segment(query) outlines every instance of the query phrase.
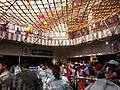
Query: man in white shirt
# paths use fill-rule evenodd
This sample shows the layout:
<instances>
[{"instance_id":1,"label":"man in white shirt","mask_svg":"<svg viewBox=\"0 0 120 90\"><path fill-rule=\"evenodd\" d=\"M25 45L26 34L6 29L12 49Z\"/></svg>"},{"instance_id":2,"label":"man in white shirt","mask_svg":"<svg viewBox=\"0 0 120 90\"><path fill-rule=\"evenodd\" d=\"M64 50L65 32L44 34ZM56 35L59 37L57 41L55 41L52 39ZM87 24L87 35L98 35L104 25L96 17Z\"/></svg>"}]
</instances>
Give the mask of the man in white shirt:
<instances>
[{"instance_id":1,"label":"man in white shirt","mask_svg":"<svg viewBox=\"0 0 120 90\"><path fill-rule=\"evenodd\" d=\"M46 88L47 76L46 78L47 75L45 71L45 66L42 64L40 64L40 68L38 69L37 74L38 78L41 78L43 83L43 90L46 90Z\"/></svg>"},{"instance_id":2,"label":"man in white shirt","mask_svg":"<svg viewBox=\"0 0 120 90\"><path fill-rule=\"evenodd\" d=\"M20 65L18 65L14 67L14 75L15 75L21 72L21 70Z\"/></svg>"},{"instance_id":3,"label":"man in white shirt","mask_svg":"<svg viewBox=\"0 0 120 90\"><path fill-rule=\"evenodd\" d=\"M48 80L47 83L47 90L70 90L70 85L69 87L68 79L64 76L60 76L60 67L55 65L55 67L54 65L52 72L53 70L54 77Z\"/></svg>"},{"instance_id":4,"label":"man in white shirt","mask_svg":"<svg viewBox=\"0 0 120 90\"><path fill-rule=\"evenodd\" d=\"M47 79L48 78L52 78L53 77L53 73L51 69L49 64L45 64L45 70Z\"/></svg>"}]
</instances>

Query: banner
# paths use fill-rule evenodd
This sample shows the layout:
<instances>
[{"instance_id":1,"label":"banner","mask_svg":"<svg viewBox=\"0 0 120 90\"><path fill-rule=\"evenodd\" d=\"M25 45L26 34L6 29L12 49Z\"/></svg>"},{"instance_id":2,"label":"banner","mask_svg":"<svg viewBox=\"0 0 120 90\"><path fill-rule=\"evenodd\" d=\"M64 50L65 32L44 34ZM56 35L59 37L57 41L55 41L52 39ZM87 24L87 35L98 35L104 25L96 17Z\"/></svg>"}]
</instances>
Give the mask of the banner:
<instances>
[{"instance_id":1,"label":"banner","mask_svg":"<svg viewBox=\"0 0 120 90\"><path fill-rule=\"evenodd\" d=\"M49 56L53 56L53 52L49 50L36 49L32 49L32 55L42 55Z\"/></svg>"}]
</instances>

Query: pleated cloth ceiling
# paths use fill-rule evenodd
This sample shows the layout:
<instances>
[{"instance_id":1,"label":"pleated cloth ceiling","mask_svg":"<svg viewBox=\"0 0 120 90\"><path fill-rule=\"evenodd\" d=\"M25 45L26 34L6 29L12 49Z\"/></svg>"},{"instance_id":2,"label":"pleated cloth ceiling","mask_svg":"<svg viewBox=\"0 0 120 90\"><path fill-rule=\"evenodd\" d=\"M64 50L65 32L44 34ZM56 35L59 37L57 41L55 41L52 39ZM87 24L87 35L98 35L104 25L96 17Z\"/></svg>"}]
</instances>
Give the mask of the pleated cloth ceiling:
<instances>
[{"instance_id":1,"label":"pleated cloth ceiling","mask_svg":"<svg viewBox=\"0 0 120 90\"><path fill-rule=\"evenodd\" d=\"M106 18L111 17L119 13L120 11L120 1L118 0L0 0L0 20L3 21L7 21L13 24L17 24L21 26L25 26L32 25L33 27L33 29L35 29L43 31L51 31L56 32L56 31L60 33L63 32L68 32L72 31L76 28L82 28L90 25L101 20L105 20Z\"/></svg>"}]
</instances>

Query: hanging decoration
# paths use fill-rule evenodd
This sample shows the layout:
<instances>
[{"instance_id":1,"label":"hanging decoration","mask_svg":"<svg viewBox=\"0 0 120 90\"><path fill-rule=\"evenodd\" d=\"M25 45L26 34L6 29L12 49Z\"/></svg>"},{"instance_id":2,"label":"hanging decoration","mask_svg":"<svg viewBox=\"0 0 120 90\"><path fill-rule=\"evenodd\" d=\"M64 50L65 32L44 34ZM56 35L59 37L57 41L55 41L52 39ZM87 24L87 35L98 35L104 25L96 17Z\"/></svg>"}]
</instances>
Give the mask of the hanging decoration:
<instances>
[{"instance_id":1,"label":"hanging decoration","mask_svg":"<svg viewBox=\"0 0 120 90\"><path fill-rule=\"evenodd\" d=\"M98 62L97 56L90 56L90 62Z\"/></svg>"},{"instance_id":2,"label":"hanging decoration","mask_svg":"<svg viewBox=\"0 0 120 90\"><path fill-rule=\"evenodd\" d=\"M51 13L54 15L52 16L56 16L56 10L52 10Z\"/></svg>"},{"instance_id":3,"label":"hanging decoration","mask_svg":"<svg viewBox=\"0 0 120 90\"><path fill-rule=\"evenodd\" d=\"M63 2L61 6L64 7L66 6L66 2L64 2L64 4Z\"/></svg>"},{"instance_id":4,"label":"hanging decoration","mask_svg":"<svg viewBox=\"0 0 120 90\"><path fill-rule=\"evenodd\" d=\"M25 32L28 33L32 33L33 31L33 29L32 25L28 25L30 26L27 26L27 28Z\"/></svg>"},{"instance_id":5,"label":"hanging decoration","mask_svg":"<svg viewBox=\"0 0 120 90\"><path fill-rule=\"evenodd\" d=\"M30 1L31 0L23 0L25 1L25 5L26 5L29 10L31 6Z\"/></svg>"},{"instance_id":6,"label":"hanging decoration","mask_svg":"<svg viewBox=\"0 0 120 90\"><path fill-rule=\"evenodd\" d=\"M43 14L41 12L39 15L39 20L44 21L44 19L45 19Z\"/></svg>"},{"instance_id":7,"label":"hanging decoration","mask_svg":"<svg viewBox=\"0 0 120 90\"><path fill-rule=\"evenodd\" d=\"M49 25L47 22L42 23L44 24L44 28L48 29Z\"/></svg>"},{"instance_id":8,"label":"hanging decoration","mask_svg":"<svg viewBox=\"0 0 120 90\"><path fill-rule=\"evenodd\" d=\"M53 17L55 14L56 13L55 10L52 10L48 12L48 16L51 17Z\"/></svg>"},{"instance_id":9,"label":"hanging decoration","mask_svg":"<svg viewBox=\"0 0 120 90\"><path fill-rule=\"evenodd\" d=\"M39 21L37 21L33 23L33 27L39 27Z\"/></svg>"},{"instance_id":10,"label":"hanging decoration","mask_svg":"<svg viewBox=\"0 0 120 90\"><path fill-rule=\"evenodd\" d=\"M79 5L81 1L82 0L73 0L75 5Z\"/></svg>"},{"instance_id":11,"label":"hanging decoration","mask_svg":"<svg viewBox=\"0 0 120 90\"><path fill-rule=\"evenodd\" d=\"M73 7L73 13L77 14L79 10L79 7Z\"/></svg>"},{"instance_id":12,"label":"hanging decoration","mask_svg":"<svg viewBox=\"0 0 120 90\"><path fill-rule=\"evenodd\" d=\"M74 6L78 6L82 1L83 0L72 0L72 2Z\"/></svg>"},{"instance_id":13,"label":"hanging decoration","mask_svg":"<svg viewBox=\"0 0 120 90\"><path fill-rule=\"evenodd\" d=\"M52 15L51 12L48 12L48 15L51 19Z\"/></svg>"},{"instance_id":14,"label":"hanging decoration","mask_svg":"<svg viewBox=\"0 0 120 90\"><path fill-rule=\"evenodd\" d=\"M90 56L90 62L94 62L94 56Z\"/></svg>"},{"instance_id":15,"label":"hanging decoration","mask_svg":"<svg viewBox=\"0 0 120 90\"><path fill-rule=\"evenodd\" d=\"M66 11L68 11L68 3L66 3Z\"/></svg>"}]
</instances>

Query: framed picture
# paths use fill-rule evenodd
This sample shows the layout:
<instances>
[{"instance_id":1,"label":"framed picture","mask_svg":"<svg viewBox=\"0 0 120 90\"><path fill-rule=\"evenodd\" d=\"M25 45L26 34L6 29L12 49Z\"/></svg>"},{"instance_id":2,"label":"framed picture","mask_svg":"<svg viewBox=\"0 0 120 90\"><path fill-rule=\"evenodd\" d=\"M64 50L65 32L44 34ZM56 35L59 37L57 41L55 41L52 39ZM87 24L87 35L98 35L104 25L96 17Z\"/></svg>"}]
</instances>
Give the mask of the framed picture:
<instances>
[{"instance_id":1,"label":"framed picture","mask_svg":"<svg viewBox=\"0 0 120 90\"><path fill-rule=\"evenodd\" d=\"M27 56L30 55L30 51L29 48L24 47L23 50L23 55Z\"/></svg>"}]
</instances>

